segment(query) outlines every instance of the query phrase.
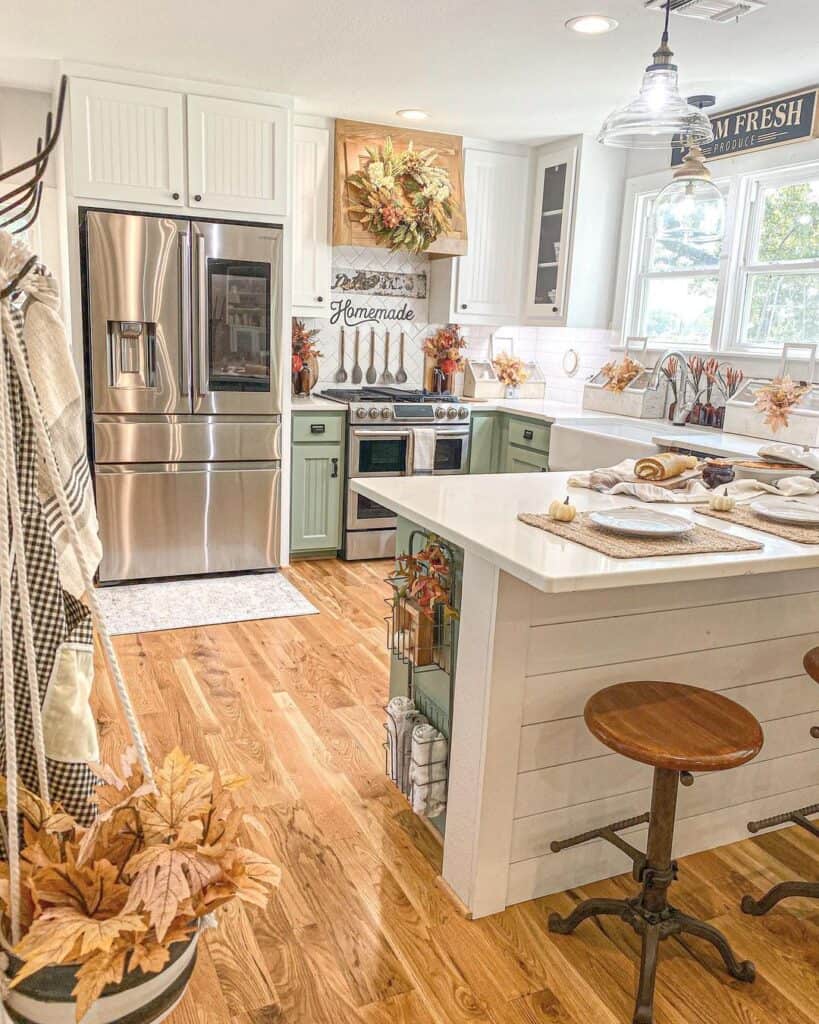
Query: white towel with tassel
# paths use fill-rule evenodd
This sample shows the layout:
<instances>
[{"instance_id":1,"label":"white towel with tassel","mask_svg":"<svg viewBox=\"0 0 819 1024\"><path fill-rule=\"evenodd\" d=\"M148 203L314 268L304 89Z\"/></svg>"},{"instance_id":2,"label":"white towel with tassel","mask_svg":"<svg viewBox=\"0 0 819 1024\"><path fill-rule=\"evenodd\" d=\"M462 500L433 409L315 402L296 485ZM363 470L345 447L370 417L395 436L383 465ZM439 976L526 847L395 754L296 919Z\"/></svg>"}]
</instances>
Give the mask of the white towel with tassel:
<instances>
[{"instance_id":1,"label":"white towel with tassel","mask_svg":"<svg viewBox=\"0 0 819 1024\"><path fill-rule=\"evenodd\" d=\"M431 428L413 428L413 473L418 474L432 474L434 467L436 436L435 430Z\"/></svg>"},{"instance_id":2,"label":"white towel with tassel","mask_svg":"<svg viewBox=\"0 0 819 1024\"><path fill-rule=\"evenodd\" d=\"M430 723L416 725L412 732L411 766L412 796L413 811L429 818L437 817L445 811L447 799L447 762L448 742L445 736Z\"/></svg>"}]
</instances>

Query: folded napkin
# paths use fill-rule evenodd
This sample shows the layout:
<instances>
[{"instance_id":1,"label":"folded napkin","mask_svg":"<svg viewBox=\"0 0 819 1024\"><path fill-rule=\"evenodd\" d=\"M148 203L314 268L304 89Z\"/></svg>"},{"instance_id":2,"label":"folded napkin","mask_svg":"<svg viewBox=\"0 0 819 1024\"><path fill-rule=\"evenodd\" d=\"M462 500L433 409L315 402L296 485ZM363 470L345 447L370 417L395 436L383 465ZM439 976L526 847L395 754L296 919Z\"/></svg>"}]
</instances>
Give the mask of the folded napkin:
<instances>
[{"instance_id":1,"label":"folded napkin","mask_svg":"<svg viewBox=\"0 0 819 1024\"><path fill-rule=\"evenodd\" d=\"M446 737L430 723L416 725L412 732L411 763L412 803L414 811L429 818L437 817L445 811L447 796L447 766L446 762L448 746Z\"/></svg>"},{"instance_id":2,"label":"folded napkin","mask_svg":"<svg viewBox=\"0 0 819 1024\"><path fill-rule=\"evenodd\" d=\"M704 486L698 470L691 470L666 482L648 482L637 479L634 473L635 461L628 459L613 467L574 475L568 480L569 486L582 487L610 495L625 495L646 502L706 504L714 492ZM755 480L735 481L725 487L721 485L716 489L722 494L727 488L728 494L740 502L749 501L765 493L786 497L808 496L819 494L819 483L806 476L794 476L780 479L775 485Z\"/></svg>"}]
</instances>

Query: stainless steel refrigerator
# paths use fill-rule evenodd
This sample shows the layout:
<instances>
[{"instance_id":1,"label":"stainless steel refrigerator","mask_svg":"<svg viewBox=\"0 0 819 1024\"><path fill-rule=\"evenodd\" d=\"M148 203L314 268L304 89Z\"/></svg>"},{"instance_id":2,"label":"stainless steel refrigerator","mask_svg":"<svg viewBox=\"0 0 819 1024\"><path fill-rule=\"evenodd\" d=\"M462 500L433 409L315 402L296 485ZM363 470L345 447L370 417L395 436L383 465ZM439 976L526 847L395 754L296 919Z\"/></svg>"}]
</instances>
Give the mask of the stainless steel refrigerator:
<instances>
[{"instance_id":1,"label":"stainless steel refrigerator","mask_svg":"<svg viewBox=\"0 0 819 1024\"><path fill-rule=\"evenodd\" d=\"M98 577L104 582L272 568L278 564L281 517L281 375L279 357L281 331L282 227L189 220L171 217L84 210L81 215L86 361L90 390L94 477L104 555Z\"/></svg>"}]
</instances>

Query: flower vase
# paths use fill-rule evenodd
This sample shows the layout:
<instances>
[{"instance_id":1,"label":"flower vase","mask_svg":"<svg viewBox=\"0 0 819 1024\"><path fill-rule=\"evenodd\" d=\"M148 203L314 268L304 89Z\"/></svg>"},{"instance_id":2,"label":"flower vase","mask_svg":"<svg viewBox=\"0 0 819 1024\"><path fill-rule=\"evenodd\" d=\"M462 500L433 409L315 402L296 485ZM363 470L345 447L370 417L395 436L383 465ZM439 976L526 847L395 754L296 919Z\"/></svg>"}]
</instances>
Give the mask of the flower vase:
<instances>
[{"instance_id":1,"label":"flower vase","mask_svg":"<svg viewBox=\"0 0 819 1024\"><path fill-rule=\"evenodd\" d=\"M311 356L300 370L292 372L292 392L294 396L301 396L308 397L318 381L319 373L319 366L317 358Z\"/></svg>"},{"instance_id":2,"label":"flower vase","mask_svg":"<svg viewBox=\"0 0 819 1024\"><path fill-rule=\"evenodd\" d=\"M432 391L437 394L452 394L454 385L454 375L450 373L445 373L441 368L436 366L433 370L432 375Z\"/></svg>"},{"instance_id":3,"label":"flower vase","mask_svg":"<svg viewBox=\"0 0 819 1024\"><path fill-rule=\"evenodd\" d=\"M520 387L515 385L506 385L505 390L505 399L516 399L520 397Z\"/></svg>"}]
</instances>

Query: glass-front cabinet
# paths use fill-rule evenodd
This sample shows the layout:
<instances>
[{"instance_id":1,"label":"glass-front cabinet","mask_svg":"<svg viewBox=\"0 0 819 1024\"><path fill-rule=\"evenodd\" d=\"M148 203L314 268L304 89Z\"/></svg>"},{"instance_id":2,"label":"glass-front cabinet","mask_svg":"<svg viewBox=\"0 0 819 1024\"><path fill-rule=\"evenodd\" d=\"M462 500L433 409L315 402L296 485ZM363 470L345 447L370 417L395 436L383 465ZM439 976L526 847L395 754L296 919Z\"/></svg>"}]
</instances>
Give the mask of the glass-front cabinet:
<instances>
[{"instance_id":1,"label":"glass-front cabinet","mask_svg":"<svg viewBox=\"0 0 819 1024\"><path fill-rule=\"evenodd\" d=\"M525 301L526 317L538 320L558 322L565 320L565 308L567 277L577 150L572 147L542 154L538 160L535 172L530 248Z\"/></svg>"}]
</instances>

